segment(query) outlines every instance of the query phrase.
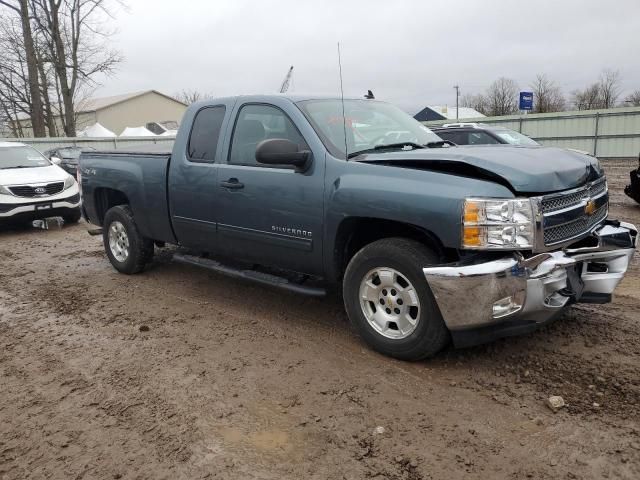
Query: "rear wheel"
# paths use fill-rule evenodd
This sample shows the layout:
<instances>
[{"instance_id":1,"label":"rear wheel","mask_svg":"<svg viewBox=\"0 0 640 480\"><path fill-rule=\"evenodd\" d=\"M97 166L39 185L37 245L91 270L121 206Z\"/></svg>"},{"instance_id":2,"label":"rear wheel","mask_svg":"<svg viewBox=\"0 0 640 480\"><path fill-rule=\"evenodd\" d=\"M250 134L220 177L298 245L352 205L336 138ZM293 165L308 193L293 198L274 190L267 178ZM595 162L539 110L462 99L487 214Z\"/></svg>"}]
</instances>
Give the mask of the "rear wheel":
<instances>
[{"instance_id":1,"label":"rear wheel","mask_svg":"<svg viewBox=\"0 0 640 480\"><path fill-rule=\"evenodd\" d=\"M103 241L107 255L114 268L122 273L129 274L139 273L152 258L154 250L153 241L142 236L135 223L133 215L128 205L121 205L112 208L106 212L103 229Z\"/></svg>"},{"instance_id":2,"label":"rear wheel","mask_svg":"<svg viewBox=\"0 0 640 480\"><path fill-rule=\"evenodd\" d=\"M366 246L352 258L346 270L343 285L343 293L346 309L351 322L364 340L377 351L404 360L419 360L433 355L445 347L449 339L449 334L421 268L439 263L437 255L419 242L402 238L391 238L377 241Z\"/></svg>"}]
</instances>

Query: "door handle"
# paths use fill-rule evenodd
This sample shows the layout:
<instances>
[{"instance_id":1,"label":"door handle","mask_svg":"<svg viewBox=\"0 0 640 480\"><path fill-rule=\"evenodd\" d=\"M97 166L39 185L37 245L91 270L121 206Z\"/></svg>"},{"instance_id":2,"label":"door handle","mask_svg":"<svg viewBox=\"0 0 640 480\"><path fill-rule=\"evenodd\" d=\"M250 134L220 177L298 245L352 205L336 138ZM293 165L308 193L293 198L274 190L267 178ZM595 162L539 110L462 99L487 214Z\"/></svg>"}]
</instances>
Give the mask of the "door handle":
<instances>
[{"instance_id":1,"label":"door handle","mask_svg":"<svg viewBox=\"0 0 640 480\"><path fill-rule=\"evenodd\" d=\"M240 182L237 178L231 178L226 181L222 181L220 184L222 187L230 189L240 189L244 188L244 184Z\"/></svg>"}]
</instances>

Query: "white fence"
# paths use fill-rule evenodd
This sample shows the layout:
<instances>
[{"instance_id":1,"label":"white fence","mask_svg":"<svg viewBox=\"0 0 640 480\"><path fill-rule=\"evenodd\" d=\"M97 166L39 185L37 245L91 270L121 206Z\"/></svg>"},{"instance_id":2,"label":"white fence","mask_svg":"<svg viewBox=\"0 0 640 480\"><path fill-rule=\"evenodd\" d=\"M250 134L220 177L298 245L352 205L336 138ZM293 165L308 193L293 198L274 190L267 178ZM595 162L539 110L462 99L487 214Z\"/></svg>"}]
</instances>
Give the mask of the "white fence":
<instances>
[{"instance_id":1,"label":"white fence","mask_svg":"<svg viewBox=\"0 0 640 480\"><path fill-rule=\"evenodd\" d=\"M507 116L499 117L487 117L471 119L459 119L458 122L472 122L500 126L518 131L538 141L544 145L578 149L587 151L601 158L637 158L640 151L640 107L630 107L611 109ZM433 126L456 122L456 120L423 122L428 126Z\"/></svg>"},{"instance_id":2,"label":"white fence","mask_svg":"<svg viewBox=\"0 0 640 480\"><path fill-rule=\"evenodd\" d=\"M163 136L156 136L152 137L115 137L93 138L82 137L68 138L64 137L56 138L49 137L41 138L16 138L0 139L0 142L7 141L21 142L32 146L42 152L50 149L68 146L91 147L97 150L121 150L147 148L151 150L165 149L170 150L173 146L175 137Z\"/></svg>"}]
</instances>

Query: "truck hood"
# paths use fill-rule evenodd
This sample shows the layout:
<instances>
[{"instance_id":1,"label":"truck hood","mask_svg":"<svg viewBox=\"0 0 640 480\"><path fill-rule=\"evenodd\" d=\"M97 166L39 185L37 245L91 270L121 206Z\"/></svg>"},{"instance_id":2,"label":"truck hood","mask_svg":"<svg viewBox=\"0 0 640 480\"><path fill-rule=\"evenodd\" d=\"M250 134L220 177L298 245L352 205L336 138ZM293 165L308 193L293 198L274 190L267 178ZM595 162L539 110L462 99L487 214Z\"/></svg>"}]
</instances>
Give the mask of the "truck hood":
<instances>
[{"instance_id":1,"label":"truck hood","mask_svg":"<svg viewBox=\"0 0 640 480\"><path fill-rule=\"evenodd\" d=\"M49 183L63 181L69 176L66 172L56 165L50 165L45 167L6 169L0 170L0 185L6 186L13 185L21 185L32 184Z\"/></svg>"},{"instance_id":2,"label":"truck hood","mask_svg":"<svg viewBox=\"0 0 640 480\"><path fill-rule=\"evenodd\" d=\"M364 154L353 159L355 161L399 167L441 171L457 175L488 179L507 186L515 193L539 194L565 190L577 187L602 176L603 172L597 158L560 148L535 146L497 145L484 145L482 146L465 146L419 149L408 151L398 151Z\"/></svg>"}]
</instances>

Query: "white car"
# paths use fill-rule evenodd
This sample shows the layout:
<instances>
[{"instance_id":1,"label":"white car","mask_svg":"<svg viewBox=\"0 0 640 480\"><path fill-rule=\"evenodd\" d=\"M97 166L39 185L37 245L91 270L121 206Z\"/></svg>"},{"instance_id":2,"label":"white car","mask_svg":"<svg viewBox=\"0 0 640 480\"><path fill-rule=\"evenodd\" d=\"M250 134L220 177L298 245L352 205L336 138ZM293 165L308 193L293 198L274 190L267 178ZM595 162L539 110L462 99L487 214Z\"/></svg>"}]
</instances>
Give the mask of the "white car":
<instances>
[{"instance_id":1,"label":"white car","mask_svg":"<svg viewBox=\"0 0 640 480\"><path fill-rule=\"evenodd\" d=\"M66 223L77 223L81 217L79 188L75 179L61 168L50 161L34 148L18 142L0 142L0 223L11 221L28 221L58 216L63 218Z\"/></svg>"}]
</instances>

